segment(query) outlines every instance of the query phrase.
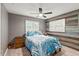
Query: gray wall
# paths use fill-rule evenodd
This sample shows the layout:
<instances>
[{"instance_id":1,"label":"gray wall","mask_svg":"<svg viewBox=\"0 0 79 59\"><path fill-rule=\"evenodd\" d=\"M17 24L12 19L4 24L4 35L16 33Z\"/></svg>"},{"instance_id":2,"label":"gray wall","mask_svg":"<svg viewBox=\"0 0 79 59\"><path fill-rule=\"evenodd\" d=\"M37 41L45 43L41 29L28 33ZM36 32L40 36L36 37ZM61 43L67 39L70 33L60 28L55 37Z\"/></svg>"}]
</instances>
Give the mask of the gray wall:
<instances>
[{"instance_id":1,"label":"gray wall","mask_svg":"<svg viewBox=\"0 0 79 59\"><path fill-rule=\"evenodd\" d=\"M66 36L70 36L77 37L79 36L79 9L68 13L67 13L57 16L51 18L46 20L46 27L48 30L48 24L51 20L52 21L64 18L69 17L74 15L78 15L78 25L76 26L68 26L70 27L66 26L65 29L66 31L63 33L59 33ZM66 20L67 20L67 19L66 18Z\"/></svg>"},{"instance_id":2,"label":"gray wall","mask_svg":"<svg viewBox=\"0 0 79 59\"><path fill-rule=\"evenodd\" d=\"M49 19L46 19L46 22L49 22L54 20L58 20L64 18L75 15L79 14L79 9L77 10L76 10L63 14L53 17Z\"/></svg>"},{"instance_id":3,"label":"gray wall","mask_svg":"<svg viewBox=\"0 0 79 59\"><path fill-rule=\"evenodd\" d=\"M3 4L1 4L1 33L0 31L1 35L1 53L3 56L7 48L8 42L8 13Z\"/></svg>"},{"instance_id":4,"label":"gray wall","mask_svg":"<svg viewBox=\"0 0 79 59\"><path fill-rule=\"evenodd\" d=\"M73 32L77 33L78 32L79 33L79 13L79 9L74 11L73 11L63 14L62 14L58 16L56 16L46 20L47 23L51 21L57 20L61 19L66 18L65 20L67 20L68 16L70 18L70 16L74 16L75 14L78 19L75 20L78 20L78 25L76 26L65 26L65 31L68 32ZM71 18L72 19L74 17L71 17ZM70 22L70 24L71 24L71 23ZM78 16L78 17L77 17L77 16Z\"/></svg>"},{"instance_id":5,"label":"gray wall","mask_svg":"<svg viewBox=\"0 0 79 59\"><path fill-rule=\"evenodd\" d=\"M1 54L1 3L0 5L0 56Z\"/></svg>"},{"instance_id":6,"label":"gray wall","mask_svg":"<svg viewBox=\"0 0 79 59\"><path fill-rule=\"evenodd\" d=\"M9 14L9 40L11 40L15 37L18 36L22 36L25 32L25 26L24 28L25 24L24 26L25 22L24 24L25 20L31 20L40 22L40 31L44 32L45 30L45 24L44 20L42 20L40 19L27 16L25 16L14 14L9 13L8 16Z\"/></svg>"}]
</instances>

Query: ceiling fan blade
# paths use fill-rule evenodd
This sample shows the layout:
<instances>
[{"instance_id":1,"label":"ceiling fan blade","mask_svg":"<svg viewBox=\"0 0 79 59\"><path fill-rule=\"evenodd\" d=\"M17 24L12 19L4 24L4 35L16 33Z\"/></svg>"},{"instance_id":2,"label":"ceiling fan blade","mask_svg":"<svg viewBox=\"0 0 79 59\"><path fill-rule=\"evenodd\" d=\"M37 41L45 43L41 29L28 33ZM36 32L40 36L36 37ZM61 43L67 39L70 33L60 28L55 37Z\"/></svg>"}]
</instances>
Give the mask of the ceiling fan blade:
<instances>
[{"instance_id":1,"label":"ceiling fan blade","mask_svg":"<svg viewBox=\"0 0 79 59\"><path fill-rule=\"evenodd\" d=\"M41 14L39 13L29 13L32 14Z\"/></svg>"},{"instance_id":2,"label":"ceiling fan blade","mask_svg":"<svg viewBox=\"0 0 79 59\"><path fill-rule=\"evenodd\" d=\"M47 16L43 15L44 18L47 18L45 17Z\"/></svg>"},{"instance_id":3,"label":"ceiling fan blade","mask_svg":"<svg viewBox=\"0 0 79 59\"><path fill-rule=\"evenodd\" d=\"M42 8L39 8L39 13L42 13Z\"/></svg>"},{"instance_id":4,"label":"ceiling fan blade","mask_svg":"<svg viewBox=\"0 0 79 59\"><path fill-rule=\"evenodd\" d=\"M46 12L48 13L43 13L46 14L52 14L52 12Z\"/></svg>"}]
</instances>

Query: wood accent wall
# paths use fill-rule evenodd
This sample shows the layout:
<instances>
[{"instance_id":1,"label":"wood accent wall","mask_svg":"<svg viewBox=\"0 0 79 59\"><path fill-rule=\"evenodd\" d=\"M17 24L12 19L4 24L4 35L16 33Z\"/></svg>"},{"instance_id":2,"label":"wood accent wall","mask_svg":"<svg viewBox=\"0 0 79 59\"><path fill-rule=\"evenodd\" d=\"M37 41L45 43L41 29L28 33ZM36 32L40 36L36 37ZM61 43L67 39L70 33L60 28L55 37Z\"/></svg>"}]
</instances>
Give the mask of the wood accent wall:
<instances>
[{"instance_id":1,"label":"wood accent wall","mask_svg":"<svg viewBox=\"0 0 79 59\"><path fill-rule=\"evenodd\" d=\"M48 35L54 36L59 38L60 41L62 45L67 46L71 48L75 49L79 51L79 38L77 38L66 36L58 35L54 34L56 35L48 33Z\"/></svg>"}]
</instances>

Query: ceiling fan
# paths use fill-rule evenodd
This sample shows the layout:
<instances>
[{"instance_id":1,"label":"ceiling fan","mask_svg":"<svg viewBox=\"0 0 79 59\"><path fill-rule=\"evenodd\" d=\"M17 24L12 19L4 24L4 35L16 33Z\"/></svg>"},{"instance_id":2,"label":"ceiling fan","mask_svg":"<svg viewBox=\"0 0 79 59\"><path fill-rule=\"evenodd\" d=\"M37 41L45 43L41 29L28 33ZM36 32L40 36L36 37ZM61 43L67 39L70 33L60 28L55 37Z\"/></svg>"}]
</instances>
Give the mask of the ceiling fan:
<instances>
[{"instance_id":1,"label":"ceiling fan","mask_svg":"<svg viewBox=\"0 0 79 59\"><path fill-rule=\"evenodd\" d=\"M48 12L44 13L43 12L42 8L39 8L39 13L31 13L34 14L38 14L39 17L43 17L46 18L45 14L52 14L52 12Z\"/></svg>"}]
</instances>

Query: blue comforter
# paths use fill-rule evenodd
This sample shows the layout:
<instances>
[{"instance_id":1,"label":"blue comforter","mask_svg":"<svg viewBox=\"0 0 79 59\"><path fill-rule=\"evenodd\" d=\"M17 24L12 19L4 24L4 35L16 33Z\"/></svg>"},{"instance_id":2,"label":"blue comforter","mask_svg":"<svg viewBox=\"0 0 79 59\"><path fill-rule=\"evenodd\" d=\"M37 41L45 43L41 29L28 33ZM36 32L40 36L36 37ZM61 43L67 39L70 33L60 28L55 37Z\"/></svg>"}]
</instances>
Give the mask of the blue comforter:
<instances>
[{"instance_id":1,"label":"blue comforter","mask_svg":"<svg viewBox=\"0 0 79 59\"><path fill-rule=\"evenodd\" d=\"M36 35L32 36L27 36L26 43L25 44L26 46L30 51L33 57L34 56L49 56L50 54L55 52L55 50L58 50L56 49L61 48L61 45L59 41L59 38L50 36L39 35Z\"/></svg>"}]
</instances>

